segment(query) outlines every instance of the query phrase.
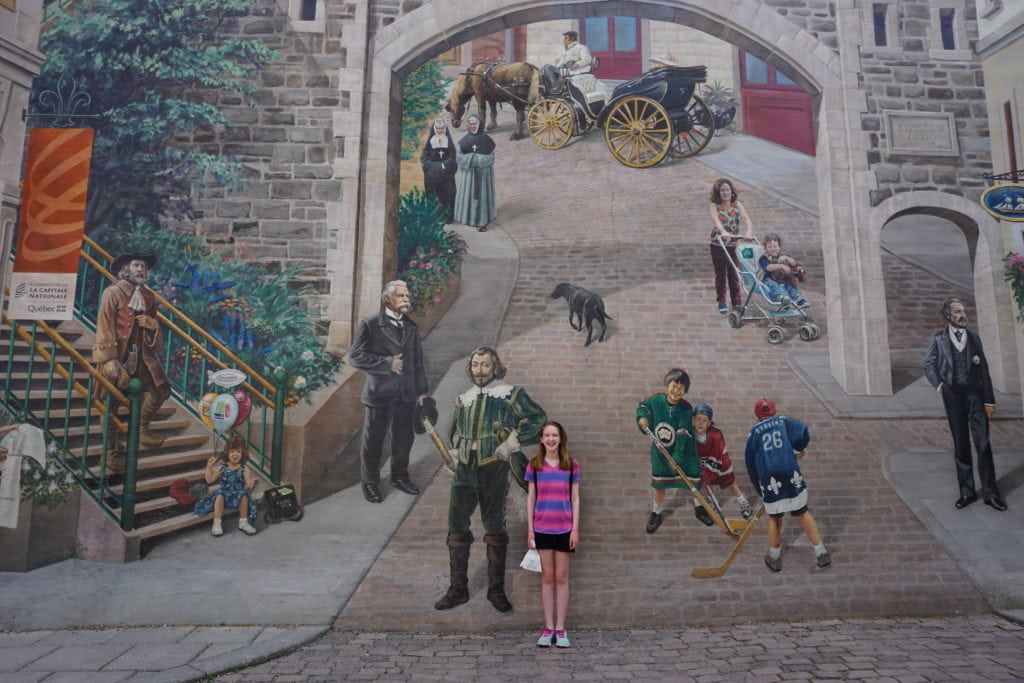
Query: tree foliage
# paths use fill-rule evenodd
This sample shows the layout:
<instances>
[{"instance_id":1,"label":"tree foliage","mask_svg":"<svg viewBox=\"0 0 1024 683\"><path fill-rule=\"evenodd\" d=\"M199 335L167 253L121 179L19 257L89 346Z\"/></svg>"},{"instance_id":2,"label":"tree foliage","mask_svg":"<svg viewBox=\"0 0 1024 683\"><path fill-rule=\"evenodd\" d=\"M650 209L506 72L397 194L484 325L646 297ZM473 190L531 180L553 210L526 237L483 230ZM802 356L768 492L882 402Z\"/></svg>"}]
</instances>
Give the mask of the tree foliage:
<instances>
[{"instance_id":1,"label":"tree foliage","mask_svg":"<svg viewBox=\"0 0 1024 683\"><path fill-rule=\"evenodd\" d=\"M40 49L48 57L33 86L32 112L45 112L65 74L72 76L91 101L75 110L77 114L99 114L99 119L75 119L72 125L96 128L86 223L87 230L133 217L155 219L177 208L179 212L188 208L188 197L206 185L231 187L240 173L239 165L215 152L174 145L175 136L188 136L193 130L225 128L229 122L207 95L227 90L245 97L253 92L251 77L264 65L278 56L258 39L223 38L218 32L226 18L247 14L252 0L81 0L55 13L40 39ZM37 125L54 125L45 117Z\"/></svg>"},{"instance_id":2,"label":"tree foliage","mask_svg":"<svg viewBox=\"0 0 1024 683\"><path fill-rule=\"evenodd\" d=\"M450 80L442 76L440 63L436 58L425 63L412 72L405 80L403 94L402 147L401 158L406 160L414 158L418 149L418 137L433 118L442 110L444 100Z\"/></svg>"}]
</instances>

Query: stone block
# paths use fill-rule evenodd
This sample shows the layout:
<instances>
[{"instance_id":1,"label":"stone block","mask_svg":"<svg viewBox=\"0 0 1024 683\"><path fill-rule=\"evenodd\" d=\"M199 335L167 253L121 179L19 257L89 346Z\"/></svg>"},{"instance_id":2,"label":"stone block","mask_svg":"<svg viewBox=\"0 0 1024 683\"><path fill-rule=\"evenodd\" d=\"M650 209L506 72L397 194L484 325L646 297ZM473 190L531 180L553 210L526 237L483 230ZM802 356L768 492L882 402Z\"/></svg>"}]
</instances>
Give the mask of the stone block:
<instances>
[{"instance_id":1,"label":"stone block","mask_svg":"<svg viewBox=\"0 0 1024 683\"><path fill-rule=\"evenodd\" d=\"M338 158L333 161L334 173L334 177L339 178L358 178L360 174L361 165L358 158Z\"/></svg>"},{"instance_id":2,"label":"stone block","mask_svg":"<svg viewBox=\"0 0 1024 683\"><path fill-rule=\"evenodd\" d=\"M276 181L271 184L271 189L270 194L271 198L292 199L311 199L311 182L307 181Z\"/></svg>"},{"instance_id":3,"label":"stone block","mask_svg":"<svg viewBox=\"0 0 1024 683\"><path fill-rule=\"evenodd\" d=\"M304 90L299 90L289 89L281 92L278 97L278 103L283 106L307 106L310 102L310 96L308 91Z\"/></svg>"},{"instance_id":4,"label":"stone block","mask_svg":"<svg viewBox=\"0 0 1024 683\"><path fill-rule=\"evenodd\" d=\"M252 207L253 217L261 219L286 219L290 217L290 210L288 202L276 201L257 201L252 203Z\"/></svg>"},{"instance_id":5,"label":"stone block","mask_svg":"<svg viewBox=\"0 0 1024 683\"><path fill-rule=\"evenodd\" d=\"M256 108L233 108L225 111L224 113L229 123L237 125L240 124L249 124L258 122L260 113Z\"/></svg>"},{"instance_id":6,"label":"stone block","mask_svg":"<svg viewBox=\"0 0 1024 683\"><path fill-rule=\"evenodd\" d=\"M223 152L225 155L232 156L244 161L268 160L273 156L274 146L267 144L235 143L223 145Z\"/></svg>"},{"instance_id":7,"label":"stone block","mask_svg":"<svg viewBox=\"0 0 1024 683\"><path fill-rule=\"evenodd\" d=\"M294 177L297 179L326 179L333 177L333 168L328 165L299 165L294 170Z\"/></svg>"},{"instance_id":8,"label":"stone block","mask_svg":"<svg viewBox=\"0 0 1024 683\"><path fill-rule=\"evenodd\" d=\"M283 142L287 140L285 128L269 128L257 127L252 130L253 142Z\"/></svg>"},{"instance_id":9,"label":"stone block","mask_svg":"<svg viewBox=\"0 0 1024 683\"><path fill-rule=\"evenodd\" d=\"M333 122L334 135L338 137L358 136L362 130L361 113L357 111L339 111L334 113Z\"/></svg>"},{"instance_id":10,"label":"stone block","mask_svg":"<svg viewBox=\"0 0 1024 683\"><path fill-rule=\"evenodd\" d=\"M231 232L232 235L238 238L249 237L258 237L260 234L260 221L237 221L232 223Z\"/></svg>"},{"instance_id":11,"label":"stone block","mask_svg":"<svg viewBox=\"0 0 1024 683\"><path fill-rule=\"evenodd\" d=\"M291 111L273 111L265 110L261 112L260 123L265 126L291 126L295 125L295 113Z\"/></svg>"},{"instance_id":12,"label":"stone block","mask_svg":"<svg viewBox=\"0 0 1024 683\"><path fill-rule=\"evenodd\" d=\"M288 130L288 137L290 142L306 144L322 144L326 142L327 134L327 130L320 128L319 127L296 127Z\"/></svg>"},{"instance_id":13,"label":"stone block","mask_svg":"<svg viewBox=\"0 0 1024 683\"><path fill-rule=\"evenodd\" d=\"M250 202L226 201L221 201L217 203L215 215L224 218L231 218L248 217L250 214Z\"/></svg>"},{"instance_id":14,"label":"stone block","mask_svg":"<svg viewBox=\"0 0 1024 683\"><path fill-rule=\"evenodd\" d=\"M268 220L261 223L261 235L266 238L275 239L273 238L284 239L309 238L313 236L312 224L305 221L284 221Z\"/></svg>"},{"instance_id":15,"label":"stone block","mask_svg":"<svg viewBox=\"0 0 1024 683\"><path fill-rule=\"evenodd\" d=\"M342 190L342 186L340 181L328 181L324 182L317 182L313 187L313 198L326 201L339 201L343 199Z\"/></svg>"},{"instance_id":16,"label":"stone block","mask_svg":"<svg viewBox=\"0 0 1024 683\"><path fill-rule=\"evenodd\" d=\"M306 161L304 147L295 145L277 145L274 152L273 161L277 164L299 164Z\"/></svg>"}]
</instances>

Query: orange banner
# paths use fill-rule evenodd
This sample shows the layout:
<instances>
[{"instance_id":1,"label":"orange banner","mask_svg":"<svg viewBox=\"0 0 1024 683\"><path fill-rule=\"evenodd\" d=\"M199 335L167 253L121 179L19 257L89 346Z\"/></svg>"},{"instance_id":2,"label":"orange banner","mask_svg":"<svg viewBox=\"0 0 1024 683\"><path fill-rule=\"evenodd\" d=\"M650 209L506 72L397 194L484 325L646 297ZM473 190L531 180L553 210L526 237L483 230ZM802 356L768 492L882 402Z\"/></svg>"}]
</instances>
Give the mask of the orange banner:
<instances>
[{"instance_id":1,"label":"orange banner","mask_svg":"<svg viewBox=\"0 0 1024 683\"><path fill-rule=\"evenodd\" d=\"M88 182L94 131L88 129L31 129L29 135L18 241L13 273L77 273L84 226Z\"/></svg>"}]
</instances>

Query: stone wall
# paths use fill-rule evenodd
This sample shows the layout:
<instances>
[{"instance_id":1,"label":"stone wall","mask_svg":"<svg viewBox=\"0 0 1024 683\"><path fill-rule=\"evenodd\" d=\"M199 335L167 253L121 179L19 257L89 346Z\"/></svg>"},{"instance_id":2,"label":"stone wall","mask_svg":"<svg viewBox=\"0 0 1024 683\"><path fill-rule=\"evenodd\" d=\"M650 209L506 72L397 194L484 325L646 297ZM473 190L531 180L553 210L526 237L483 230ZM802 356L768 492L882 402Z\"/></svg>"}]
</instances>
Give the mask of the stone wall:
<instances>
[{"instance_id":1,"label":"stone wall","mask_svg":"<svg viewBox=\"0 0 1024 683\"><path fill-rule=\"evenodd\" d=\"M862 80L867 99L867 110L861 117L861 126L868 132L871 145L869 161L878 178L878 189L870 195L873 206L897 193L915 190L936 190L977 200L985 185L982 174L991 172L991 153L984 77L980 60L968 45L958 45L956 50L940 50L935 3L924 0L904 0L893 5L894 33L890 47L874 47L874 24L870 15L863 11ZM909 121L907 132L917 126L923 135L936 132L935 139L922 141L922 145L935 151L934 156L927 151L902 155L905 143L894 134L903 121ZM977 38L974 2L961 3L956 8L964 35L972 46ZM947 154L941 137L950 119L957 139L956 150ZM914 117L907 113L922 113L936 116Z\"/></svg>"},{"instance_id":2,"label":"stone wall","mask_svg":"<svg viewBox=\"0 0 1024 683\"><path fill-rule=\"evenodd\" d=\"M296 31L292 20L275 0L257 0L248 15L230 18L221 25L225 37L257 38L279 52L280 60L264 68L255 83L254 107L234 93L204 92L199 95L222 108L232 127L224 132L197 131L190 140L207 151L233 157L244 164L244 185L240 190L215 192L212 197L196 200L195 226L214 244L228 244L240 256L266 263L272 271L294 263L302 267L302 277L323 295L332 290L327 265L327 253L337 245L339 225L328 223L328 206L345 198L340 179L335 177L333 165L340 145L332 124L335 111L348 108L352 95L341 87L338 70L345 65L345 54L339 41L343 24L353 16L346 4L330 3L323 32ZM321 301L312 301L311 309L326 317L329 308Z\"/></svg>"}]
</instances>

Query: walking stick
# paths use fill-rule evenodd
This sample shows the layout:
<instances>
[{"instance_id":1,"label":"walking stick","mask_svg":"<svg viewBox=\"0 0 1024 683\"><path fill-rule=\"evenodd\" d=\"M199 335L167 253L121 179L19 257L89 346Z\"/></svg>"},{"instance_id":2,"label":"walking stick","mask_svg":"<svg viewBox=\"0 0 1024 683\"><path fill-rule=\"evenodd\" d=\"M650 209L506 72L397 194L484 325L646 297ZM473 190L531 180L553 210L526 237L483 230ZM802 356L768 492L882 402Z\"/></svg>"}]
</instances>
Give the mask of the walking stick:
<instances>
[{"instance_id":1,"label":"walking stick","mask_svg":"<svg viewBox=\"0 0 1024 683\"><path fill-rule=\"evenodd\" d=\"M746 528L747 520L725 520L714 507L712 507L696 487L692 484L687 476L667 451L659 440L647 427L643 427L643 431L654 444L673 470L679 475L695 497L708 511L714 522L730 535L739 535L740 529Z\"/></svg>"},{"instance_id":2,"label":"walking stick","mask_svg":"<svg viewBox=\"0 0 1024 683\"><path fill-rule=\"evenodd\" d=\"M748 526L739 537L723 564L717 567L703 568L694 568L691 572L692 577L698 579L717 578L724 575L742 547L751 534L757 522L763 514L765 507L763 501L749 522Z\"/></svg>"}]
</instances>

